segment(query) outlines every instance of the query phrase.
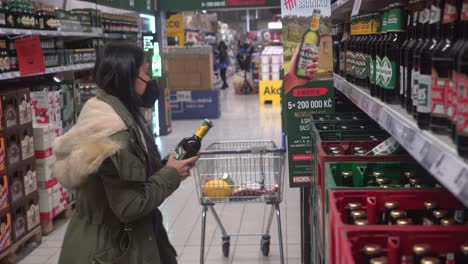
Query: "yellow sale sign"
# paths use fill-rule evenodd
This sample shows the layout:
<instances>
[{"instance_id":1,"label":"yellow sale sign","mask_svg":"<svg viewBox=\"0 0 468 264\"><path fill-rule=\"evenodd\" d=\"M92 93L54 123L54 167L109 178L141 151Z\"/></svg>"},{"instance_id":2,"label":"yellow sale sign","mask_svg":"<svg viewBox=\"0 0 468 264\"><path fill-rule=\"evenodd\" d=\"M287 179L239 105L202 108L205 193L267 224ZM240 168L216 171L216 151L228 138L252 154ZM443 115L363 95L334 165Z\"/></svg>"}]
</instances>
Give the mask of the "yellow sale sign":
<instances>
[{"instance_id":1,"label":"yellow sale sign","mask_svg":"<svg viewBox=\"0 0 468 264\"><path fill-rule=\"evenodd\" d=\"M269 103L274 104L272 105L277 105L281 104L281 94L282 80L266 81L261 80L259 83L259 98L260 104Z\"/></svg>"}]
</instances>

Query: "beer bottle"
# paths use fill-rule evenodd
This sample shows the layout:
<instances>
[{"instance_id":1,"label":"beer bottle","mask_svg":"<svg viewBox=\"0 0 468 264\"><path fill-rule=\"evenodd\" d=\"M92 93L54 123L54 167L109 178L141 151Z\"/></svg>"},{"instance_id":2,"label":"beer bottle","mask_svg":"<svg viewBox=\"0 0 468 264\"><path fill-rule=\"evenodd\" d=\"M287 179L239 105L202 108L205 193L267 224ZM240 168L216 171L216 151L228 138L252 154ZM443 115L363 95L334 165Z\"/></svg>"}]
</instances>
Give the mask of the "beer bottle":
<instances>
[{"instance_id":1,"label":"beer bottle","mask_svg":"<svg viewBox=\"0 0 468 264\"><path fill-rule=\"evenodd\" d=\"M457 0L445 0L444 12L443 12L441 28L440 27L441 38L434 49L431 62L432 70L432 108L430 122L430 127L432 131L439 133L447 133L448 123L448 102L447 98L450 85L452 66L449 50L453 46L455 38L455 27L458 16L457 5Z\"/></svg>"},{"instance_id":2,"label":"beer bottle","mask_svg":"<svg viewBox=\"0 0 468 264\"><path fill-rule=\"evenodd\" d=\"M423 29L423 25L420 20L424 12L424 2L421 0L417 0L414 4L414 10L412 18L413 19L414 35L413 41L409 43L407 48L405 51L405 64L407 69L406 72L406 89L405 100L406 108L407 112L411 114L412 110L413 100L413 85L417 78L416 73L414 67L414 55L419 44L422 40Z\"/></svg>"},{"instance_id":3,"label":"beer bottle","mask_svg":"<svg viewBox=\"0 0 468 264\"><path fill-rule=\"evenodd\" d=\"M378 258L373 258L370 260L370 264L388 264L389 262L388 263L388 258L386 257L376 257Z\"/></svg>"},{"instance_id":4,"label":"beer bottle","mask_svg":"<svg viewBox=\"0 0 468 264\"><path fill-rule=\"evenodd\" d=\"M456 105L457 105L456 116L456 138L458 153L463 157L467 158L468 156L468 84L468 41L466 37L468 34L468 26L465 26L464 31L465 39L458 56L456 60L456 80L457 94L458 96ZM462 9L461 18L462 21L468 20L468 1L464 0Z\"/></svg>"},{"instance_id":5,"label":"beer bottle","mask_svg":"<svg viewBox=\"0 0 468 264\"><path fill-rule=\"evenodd\" d=\"M413 256L411 255L404 255L401 257L400 264L416 264L413 261Z\"/></svg>"},{"instance_id":6,"label":"beer bottle","mask_svg":"<svg viewBox=\"0 0 468 264\"><path fill-rule=\"evenodd\" d=\"M381 62L381 73L382 87L381 100L387 103L394 104L399 103L400 85L400 65L401 67L400 54L401 48L406 38L405 26L406 24L406 16L404 6L400 3L396 3L389 11L387 22L388 41L386 47L386 54L384 58Z\"/></svg>"},{"instance_id":7,"label":"beer bottle","mask_svg":"<svg viewBox=\"0 0 468 264\"><path fill-rule=\"evenodd\" d=\"M360 219L367 219L367 216L365 211L363 210L354 210L352 211L351 212L351 216L353 220L352 224L353 223L357 220Z\"/></svg>"},{"instance_id":8,"label":"beer bottle","mask_svg":"<svg viewBox=\"0 0 468 264\"><path fill-rule=\"evenodd\" d=\"M387 178L381 177L383 178L377 178L376 181L379 186L385 185L389 185L391 181Z\"/></svg>"},{"instance_id":9,"label":"beer bottle","mask_svg":"<svg viewBox=\"0 0 468 264\"><path fill-rule=\"evenodd\" d=\"M435 225L434 212L438 206L437 205L435 202L425 202L424 205L424 212L422 222L423 225Z\"/></svg>"},{"instance_id":10,"label":"beer bottle","mask_svg":"<svg viewBox=\"0 0 468 264\"><path fill-rule=\"evenodd\" d=\"M431 0L431 10L429 24L428 28L430 32L429 36L426 36L426 44L421 52L420 63L420 71L418 88L417 115L417 123L419 128L428 130L430 122L430 116L432 108L432 86L433 82L432 77L432 54L440 38L440 31L439 33L441 17L444 3L444 0Z\"/></svg>"},{"instance_id":11,"label":"beer bottle","mask_svg":"<svg viewBox=\"0 0 468 264\"><path fill-rule=\"evenodd\" d=\"M455 30L456 34L455 37L456 41L454 45L449 49L449 53L451 60L452 65L451 67L452 71L451 78L449 85L449 89L447 95L448 112L449 124L449 134L455 142L456 138L457 129L456 131L457 111L457 97L458 99L457 90L458 85L457 72L457 57L465 42L468 38L468 34L465 33L468 28L468 16L463 16L463 7L465 7L465 15L468 10L468 1L464 0L457 2L457 10L459 10L459 14L458 19Z\"/></svg>"},{"instance_id":12,"label":"beer bottle","mask_svg":"<svg viewBox=\"0 0 468 264\"><path fill-rule=\"evenodd\" d=\"M339 74L340 72L340 40L342 39L343 35L343 26L344 25L340 24L333 28L333 69L335 74Z\"/></svg>"},{"instance_id":13,"label":"beer bottle","mask_svg":"<svg viewBox=\"0 0 468 264\"><path fill-rule=\"evenodd\" d=\"M348 203L348 205L345 210L346 212L347 219L347 223L351 224L354 223L354 220L352 216L351 217L351 212L362 209L362 205L363 204L355 202L357 203Z\"/></svg>"},{"instance_id":14,"label":"beer bottle","mask_svg":"<svg viewBox=\"0 0 468 264\"><path fill-rule=\"evenodd\" d=\"M342 186L351 187L353 187L354 186L353 181L353 176L352 172L347 172L345 171L341 173L341 178Z\"/></svg>"},{"instance_id":15,"label":"beer bottle","mask_svg":"<svg viewBox=\"0 0 468 264\"><path fill-rule=\"evenodd\" d=\"M460 252L456 254L455 260L455 264L463 264L468 263L468 244L462 244L460 247Z\"/></svg>"},{"instance_id":16,"label":"beer bottle","mask_svg":"<svg viewBox=\"0 0 468 264\"><path fill-rule=\"evenodd\" d=\"M454 219L452 218L445 218L441 220L441 225L444 226L452 226L456 224Z\"/></svg>"},{"instance_id":17,"label":"beer bottle","mask_svg":"<svg viewBox=\"0 0 468 264\"><path fill-rule=\"evenodd\" d=\"M369 177L367 181L367 186L378 186L377 181L378 178L383 178L384 176L384 172L374 171Z\"/></svg>"},{"instance_id":18,"label":"beer bottle","mask_svg":"<svg viewBox=\"0 0 468 264\"><path fill-rule=\"evenodd\" d=\"M176 152L175 159L180 160L188 159L197 155L201 148L201 142L204 137L213 126L213 124L209 119L205 119L201 126L200 126L192 136L182 139L179 143L175 149L175 154ZM168 157L166 157L163 161L163 163L167 163Z\"/></svg>"},{"instance_id":19,"label":"beer bottle","mask_svg":"<svg viewBox=\"0 0 468 264\"><path fill-rule=\"evenodd\" d=\"M422 24L422 31L421 40L416 47L413 59L414 61L414 76L412 90L413 96L413 100L412 113L414 118L417 119L417 108L419 100L419 89L421 58L422 51L426 49L431 43L431 28L429 23L430 21L430 12L432 4L431 0L425 0L424 3L424 10L423 10L419 20Z\"/></svg>"},{"instance_id":20,"label":"beer bottle","mask_svg":"<svg viewBox=\"0 0 468 264\"><path fill-rule=\"evenodd\" d=\"M377 71L376 66L377 68L376 62L379 52L380 43L382 39L384 36L384 34L382 34L382 30L383 16L384 18L383 12L382 12L377 15L377 31L374 37L374 39L371 43L370 48L370 55L371 59L370 64L370 93L373 97L374 96L376 95L377 85Z\"/></svg>"},{"instance_id":21,"label":"beer bottle","mask_svg":"<svg viewBox=\"0 0 468 264\"><path fill-rule=\"evenodd\" d=\"M314 9L312 18L311 20L309 29L303 34L302 40L301 47L298 60L295 71L296 71L296 76L302 78L307 78L307 73L306 73L308 65L314 62L314 57L317 56L319 49L320 37L319 33L320 17L321 13L320 9Z\"/></svg>"},{"instance_id":22,"label":"beer bottle","mask_svg":"<svg viewBox=\"0 0 468 264\"><path fill-rule=\"evenodd\" d=\"M421 260L421 264L441 264L440 259L439 259L435 257L426 257Z\"/></svg>"},{"instance_id":23,"label":"beer bottle","mask_svg":"<svg viewBox=\"0 0 468 264\"><path fill-rule=\"evenodd\" d=\"M374 42L376 41L378 34L377 36L378 22L378 13L374 13L370 15L370 29L368 39L366 42L365 46L366 62L367 74L364 86L364 88L369 89L371 89L372 81L371 81L374 75L373 68L373 64L372 53Z\"/></svg>"},{"instance_id":24,"label":"beer bottle","mask_svg":"<svg viewBox=\"0 0 468 264\"><path fill-rule=\"evenodd\" d=\"M361 30L359 39L357 43L357 51L355 61L356 59L356 70L357 84L367 89L368 78L367 55L367 48L369 36L371 29L371 15L365 15L360 18Z\"/></svg>"},{"instance_id":25,"label":"beer bottle","mask_svg":"<svg viewBox=\"0 0 468 264\"><path fill-rule=\"evenodd\" d=\"M413 23L413 18L415 10L415 0L410 0L406 10L407 16L406 31L407 29L407 37L401 47L400 56L400 63L401 61L400 70L400 95L399 93L401 107L405 108L405 101L407 81L406 82L407 74L407 64L406 55L409 45L414 41L415 35L415 26Z\"/></svg>"},{"instance_id":26,"label":"beer bottle","mask_svg":"<svg viewBox=\"0 0 468 264\"><path fill-rule=\"evenodd\" d=\"M382 254L382 248L380 245L376 244L369 244L364 246L363 251L364 255L363 256L364 262L362 263L370 263L370 260L374 258L380 257Z\"/></svg>"},{"instance_id":27,"label":"beer bottle","mask_svg":"<svg viewBox=\"0 0 468 264\"><path fill-rule=\"evenodd\" d=\"M409 218L401 218L403 219L398 219L397 221L397 225L400 226L404 226L413 225L413 221Z\"/></svg>"},{"instance_id":28,"label":"beer bottle","mask_svg":"<svg viewBox=\"0 0 468 264\"><path fill-rule=\"evenodd\" d=\"M348 48L349 37L350 31L350 22L347 20L344 24L343 32L343 36L340 43L340 74L342 77L346 77L346 52Z\"/></svg>"},{"instance_id":29,"label":"beer bottle","mask_svg":"<svg viewBox=\"0 0 468 264\"><path fill-rule=\"evenodd\" d=\"M442 219L446 218L448 214L449 213L445 210L434 210L433 214L434 216L434 224L437 225L441 225Z\"/></svg>"},{"instance_id":30,"label":"beer bottle","mask_svg":"<svg viewBox=\"0 0 468 264\"><path fill-rule=\"evenodd\" d=\"M347 47L345 58L346 56L346 78L348 82L354 83L355 58L354 51L355 47L355 43L357 36L356 37L357 32L357 28L356 17L352 17L351 19L350 28L351 32L350 37L348 43L348 49Z\"/></svg>"},{"instance_id":31,"label":"beer bottle","mask_svg":"<svg viewBox=\"0 0 468 264\"><path fill-rule=\"evenodd\" d=\"M422 259L429 256L431 253L431 246L428 244L417 244L413 246L413 257L414 263L421 263Z\"/></svg>"},{"instance_id":32,"label":"beer bottle","mask_svg":"<svg viewBox=\"0 0 468 264\"><path fill-rule=\"evenodd\" d=\"M390 213L390 218L389 225L396 225L398 220L400 219L407 218L407 213L405 211L396 209L397 210L392 210Z\"/></svg>"},{"instance_id":33,"label":"beer bottle","mask_svg":"<svg viewBox=\"0 0 468 264\"><path fill-rule=\"evenodd\" d=\"M377 71L376 75L377 85L376 89L375 94L376 97L380 98L383 88L384 90L383 71L384 67L383 66L383 61L386 55L386 49L390 34L387 34L388 19L390 10L393 6L393 4L392 4L384 9L384 13L382 25L382 34L383 36L380 42L376 59L376 71ZM387 75L384 76L387 77Z\"/></svg>"},{"instance_id":34,"label":"beer bottle","mask_svg":"<svg viewBox=\"0 0 468 264\"><path fill-rule=\"evenodd\" d=\"M337 156L342 155L342 152L339 150L333 150L331 153L332 156Z\"/></svg>"},{"instance_id":35,"label":"beer bottle","mask_svg":"<svg viewBox=\"0 0 468 264\"><path fill-rule=\"evenodd\" d=\"M369 225L369 221L366 219L358 219L354 221L354 224L358 226L364 226Z\"/></svg>"},{"instance_id":36,"label":"beer bottle","mask_svg":"<svg viewBox=\"0 0 468 264\"><path fill-rule=\"evenodd\" d=\"M380 224L389 224L390 219L390 215L391 211L398 209L399 205L397 202L385 202L384 207L385 208L381 215L380 220Z\"/></svg>"},{"instance_id":37,"label":"beer bottle","mask_svg":"<svg viewBox=\"0 0 468 264\"><path fill-rule=\"evenodd\" d=\"M405 187L409 187L410 181L410 179L417 177L416 176L414 172L412 172L406 171L408 172L404 172L403 175L401 182Z\"/></svg>"}]
</instances>

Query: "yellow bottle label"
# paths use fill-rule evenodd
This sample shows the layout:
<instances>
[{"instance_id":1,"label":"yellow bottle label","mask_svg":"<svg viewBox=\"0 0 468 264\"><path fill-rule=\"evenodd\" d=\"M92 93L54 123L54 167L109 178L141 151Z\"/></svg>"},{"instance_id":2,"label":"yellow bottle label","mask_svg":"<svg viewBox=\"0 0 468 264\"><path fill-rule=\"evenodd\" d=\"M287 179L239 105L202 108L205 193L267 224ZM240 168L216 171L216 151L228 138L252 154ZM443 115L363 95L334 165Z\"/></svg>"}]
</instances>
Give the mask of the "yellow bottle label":
<instances>
[{"instance_id":1,"label":"yellow bottle label","mask_svg":"<svg viewBox=\"0 0 468 264\"><path fill-rule=\"evenodd\" d=\"M310 24L310 28L311 30L315 30L315 31L319 30L320 20L320 16L313 16Z\"/></svg>"},{"instance_id":2,"label":"yellow bottle label","mask_svg":"<svg viewBox=\"0 0 468 264\"><path fill-rule=\"evenodd\" d=\"M207 133L210 128L208 125L202 125L196 130L195 135L196 136L199 138L203 138Z\"/></svg>"}]
</instances>

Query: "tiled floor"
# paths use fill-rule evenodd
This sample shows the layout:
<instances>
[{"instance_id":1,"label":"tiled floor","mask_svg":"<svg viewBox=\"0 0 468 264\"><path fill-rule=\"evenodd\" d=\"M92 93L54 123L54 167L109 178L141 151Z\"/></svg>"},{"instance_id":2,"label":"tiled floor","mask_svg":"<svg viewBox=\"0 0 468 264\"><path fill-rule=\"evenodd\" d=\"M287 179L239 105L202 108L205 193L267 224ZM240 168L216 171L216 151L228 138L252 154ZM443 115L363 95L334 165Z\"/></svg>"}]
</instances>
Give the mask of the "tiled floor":
<instances>
[{"instance_id":1,"label":"tiled floor","mask_svg":"<svg viewBox=\"0 0 468 264\"><path fill-rule=\"evenodd\" d=\"M204 141L204 147L213 142L222 140L253 139L271 139L280 144L281 140L281 130L280 107L259 106L257 95L242 96L234 95L232 88L220 92L221 99L222 115L220 119L213 120L215 126ZM195 186L193 179L188 179L183 183L176 193L166 200L161 207L164 217L164 224L168 230L170 239L179 253L179 263L184 264L199 263L200 255L201 221L201 214L202 208L199 203ZM221 233L210 213L207 222L205 255L207 264L234 263L246 264L261 263L280 263L279 256L276 218L273 222L271 233L271 248L269 257L263 257L260 250L260 236L250 237L231 237L230 258L223 258L221 246ZM228 233L261 233L266 221L270 207L264 204L219 204L215 207ZM285 263L292 264L300 264L300 238L299 193L297 189L289 189L287 179L285 185L284 199L281 205L281 210ZM50 235L45 237L41 246L22 260L19 264L56 264L62 240L67 224L65 223ZM187 135L199 125L200 120L193 121L173 121L173 134L157 139L157 143L164 154L174 147L182 137Z\"/></svg>"}]
</instances>

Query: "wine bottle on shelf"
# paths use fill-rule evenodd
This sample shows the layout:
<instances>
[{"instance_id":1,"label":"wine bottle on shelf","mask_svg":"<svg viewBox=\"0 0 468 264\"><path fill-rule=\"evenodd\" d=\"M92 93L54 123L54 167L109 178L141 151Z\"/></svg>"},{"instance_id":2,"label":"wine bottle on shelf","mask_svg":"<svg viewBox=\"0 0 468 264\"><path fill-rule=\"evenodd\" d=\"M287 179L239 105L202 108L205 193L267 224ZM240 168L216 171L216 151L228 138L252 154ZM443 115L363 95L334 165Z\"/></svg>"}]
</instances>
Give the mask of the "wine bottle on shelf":
<instances>
[{"instance_id":1,"label":"wine bottle on shelf","mask_svg":"<svg viewBox=\"0 0 468 264\"><path fill-rule=\"evenodd\" d=\"M197 155L201 148L201 144L202 140L208 132L213 126L213 124L210 120L206 119L201 125L195 132L192 136L182 139L179 143L175 149L175 154L176 152L175 159L180 160L188 159ZM166 164L169 158L169 155L163 159L163 164Z\"/></svg>"}]
</instances>

